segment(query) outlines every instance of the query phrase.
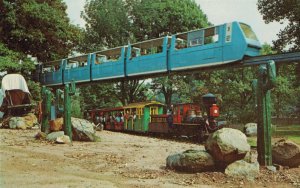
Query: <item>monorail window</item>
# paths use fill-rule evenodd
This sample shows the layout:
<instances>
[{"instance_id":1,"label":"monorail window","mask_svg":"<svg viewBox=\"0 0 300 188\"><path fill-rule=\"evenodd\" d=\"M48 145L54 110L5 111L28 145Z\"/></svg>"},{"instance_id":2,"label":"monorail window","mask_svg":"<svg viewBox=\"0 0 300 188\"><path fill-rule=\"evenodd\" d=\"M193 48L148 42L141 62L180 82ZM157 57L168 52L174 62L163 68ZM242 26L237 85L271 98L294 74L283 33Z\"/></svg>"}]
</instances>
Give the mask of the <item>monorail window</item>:
<instances>
[{"instance_id":1,"label":"monorail window","mask_svg":"<svg viewBox=\"0 0 300 188\"><path fill-rule=\"evenodd\" d=\"M79 67L83 67L87 66L88 56L89 55L85 55L77 57L67 59L66 61L66 65L65 69L71 69Z\"/></svg>"},{"instance_id":2,"label":"monorail window","mask_svg":"<svg viewBox=\"0 0 300 188\"><path fill-rule=\"evenodd\" d=\"M43 73L51 72L55 72L59 71L60 67L61 61L53 61L51 62L47 62L47 63L43 65L42 72Z\"/></svg>"},{"instance_id":3,"label":"monorail window","mask_svg":"<svg viewBox=\"0 0 300 188\"><path fill-rule=\"evenodd\" d=\"M203 29L189 32L176 35L176 38L175 47L177 50L191 47L204 45L218 42L219 40L218 27L210 27L212 28Z\"/></svg>"},{"instance_id":4,"label":"monorail window","mask_svg":"<svg viewBox=\"0 0 300 188\"><path fill-rule=\"evenodd\" d=\"M243 31L246 37L246 38L254 40L258 40L255 34L252 30L250 26L246 25L247 24L240 23L241 28Z\"/></svg>"},{"instance_id":5,"label":"monorail window","mask_svg":"<svg viewBox=\"0 0 300 188\"><path fill-rule=\"evenodd\" d=\"M98 52L96 52L96 59L95 64L100 64L110 62L115 62L119 60L121 56L122 50L123 47L117 47L119 48L110 49Z\"/></svg>"},{"instance_id":6,"label":"monorail window","mask_svg":"<svg viewBox=\"0 0 300 188\"><path fill-rule=\"evenodd\" d=\"M205 39L204 40L204 44L217 43L219 39L218 31L218 27L211 27L213 28L209 28L204 30L205 34L204 35Z\"/></svg>"},{"instance_id":7,"label":"monorail window","mask_svg":"<svg viewBox=\"0 0 300 188\"><path fill-rule=\"evenodd\" d=\"M155 54L163 52L163 47L165 38L157 38L159 39L154 39L146 41L133 44L132 43L131 54L132 58L140 56ZM170 42L170 41L171 40L167 41Z\"/></svg>"}]
</instances>

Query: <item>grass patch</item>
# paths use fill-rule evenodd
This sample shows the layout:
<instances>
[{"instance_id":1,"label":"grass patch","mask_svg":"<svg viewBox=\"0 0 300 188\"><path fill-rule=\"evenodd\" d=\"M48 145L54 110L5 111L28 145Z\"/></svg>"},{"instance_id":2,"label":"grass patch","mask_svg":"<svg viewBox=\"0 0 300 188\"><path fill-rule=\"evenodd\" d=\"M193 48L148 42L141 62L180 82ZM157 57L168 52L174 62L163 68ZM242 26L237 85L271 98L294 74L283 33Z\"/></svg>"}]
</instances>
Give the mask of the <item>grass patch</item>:
<instances>
[{"instance_id":1,"label":"grass patch","mask_svg":"<svg viewBox=\"0 0 300 188\"><path fill-rule=\"evenodd\" d=\"M277 126L272 128L272 140L273 142L275 138L284 138L292 141L299 145L300 145L300 125L291 125L289 126ZM248 137L248 142L251 147L256 147L257 145L257 137Z\"/></svg>"},{"instance_id":2,"label":"grass patch","mask_svg":"<svg viewBox=\"0 0 300 188\"><path fill-rule=\"evenodd\" d=\"M257 137L248 137L247 140L250 146L252 147L256 147L257 145Z\"/></svg>"}]
</instances>

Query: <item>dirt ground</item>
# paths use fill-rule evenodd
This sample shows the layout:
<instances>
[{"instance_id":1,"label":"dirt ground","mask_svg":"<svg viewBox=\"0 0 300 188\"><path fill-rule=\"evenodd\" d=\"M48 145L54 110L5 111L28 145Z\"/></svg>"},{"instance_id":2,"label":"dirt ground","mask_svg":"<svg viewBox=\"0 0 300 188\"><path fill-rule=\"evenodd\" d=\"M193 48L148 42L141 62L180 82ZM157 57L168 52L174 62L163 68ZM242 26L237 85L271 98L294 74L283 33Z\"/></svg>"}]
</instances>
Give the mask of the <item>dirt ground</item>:
<instances>
[{"instance_id":1,"label":"dirt ground","mask_svg":"<svg viewBox=\"0 0 300 188\"><path fill-rule=\"evenodd\" d=\"M223 172L209 172L192 174L176 172L165 168L167 155L179 152L189 149L204 149L203 145L172 141L129 134L105 131L97 132L97 135L101 137L102 142L74 142L70 145L62 144L57 144L33 139L38 130L18 130L0 129L0 188L18 187L22 188L26 187L30 188L39 187L53 187L57 188L62 187L135 187L180 187L300 187L300 168L286 169L282 169L274 173L263 168L261 170L260 176L253 181L242 179L227 177Z\"/></svg>"}]
</instances>

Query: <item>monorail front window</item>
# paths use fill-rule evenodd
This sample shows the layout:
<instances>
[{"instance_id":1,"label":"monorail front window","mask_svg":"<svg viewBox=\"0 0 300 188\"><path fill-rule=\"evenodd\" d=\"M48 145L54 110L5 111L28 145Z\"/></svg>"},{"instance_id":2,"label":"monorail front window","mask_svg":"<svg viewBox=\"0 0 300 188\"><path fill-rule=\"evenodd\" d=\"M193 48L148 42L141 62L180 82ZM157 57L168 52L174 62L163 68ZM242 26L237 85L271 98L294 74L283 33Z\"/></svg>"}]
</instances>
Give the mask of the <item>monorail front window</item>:
<instances>
[{"instance_id":1,"label":"monorail front window","mask_svg":"<svg viewBox=\"0 0 300 188\"><path fill-rule=\"evenodd\" d=\"M250 26L246 25L247 24L240 23L241 28L244 33L246 37L246 38L254 40L258 40L255 34L252 30Z\"/></svg>"}]
</instances>

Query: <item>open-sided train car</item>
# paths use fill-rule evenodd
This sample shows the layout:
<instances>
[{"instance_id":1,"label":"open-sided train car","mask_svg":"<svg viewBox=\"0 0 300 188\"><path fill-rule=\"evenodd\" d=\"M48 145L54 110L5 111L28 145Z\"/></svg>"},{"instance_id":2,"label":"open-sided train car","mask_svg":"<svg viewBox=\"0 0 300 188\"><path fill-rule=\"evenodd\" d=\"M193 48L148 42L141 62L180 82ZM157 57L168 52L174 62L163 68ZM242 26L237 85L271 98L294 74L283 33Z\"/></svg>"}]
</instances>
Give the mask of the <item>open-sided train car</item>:
<instances>
[{"instance_id":1,"label":"open-sided train car","mask_svg":"<svg viewBox=\"0 0 300 188\"><path fill-rule=\"evenodd\" d=\"M124 108L122 107L116 107L114 108L109 108L97 109L89 110L88 113L89 119L96 125L102 124L100 125L103 126L104 129L109 130L120 131L124 130L124 116L123 118Z\"/></svg>"},{"instance_id":2,"label":"open-sided train car","mask_svg":"<svg viewBox=\"0 0 300 188\"><path fill-rule=\"evenodd\" d=\"M78 82L85 82L130 77L156 75L154 74L198 69L221 65L240 61L246 56L254 56L259 55L259 51L261 46L251 27L243 23L237 22L233 22L207 28L195 30L155 39L149 40L115 48L92 53L88 55L81 56L73 58L69 58L59 61L46 63L45 65L38 67L44 70L35 72L40 76L33 76L40 79L42 84L47 86L60 85L70 82L70 80L74 80ZM79 62L85 66L77 66L71 69L67 66L74 61ZM79 76L75 72L80 73Z\"/></svg>"},{"instance_id":3,"label":"open-sided train car","mask_svg":"<svg viewBox=\"0 0 300 188\"><path fill-rule=\"evenodd\" d=\"M148 101L150 102L145 102L133 103L123 107L124 109L124 130L130 131L141 132L148 132L149 127L148 126L149 122L151 122L151 115L163 114L163 104L155 101Z\"/></svg>"}]
</instances>

